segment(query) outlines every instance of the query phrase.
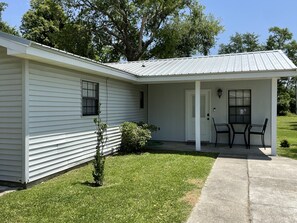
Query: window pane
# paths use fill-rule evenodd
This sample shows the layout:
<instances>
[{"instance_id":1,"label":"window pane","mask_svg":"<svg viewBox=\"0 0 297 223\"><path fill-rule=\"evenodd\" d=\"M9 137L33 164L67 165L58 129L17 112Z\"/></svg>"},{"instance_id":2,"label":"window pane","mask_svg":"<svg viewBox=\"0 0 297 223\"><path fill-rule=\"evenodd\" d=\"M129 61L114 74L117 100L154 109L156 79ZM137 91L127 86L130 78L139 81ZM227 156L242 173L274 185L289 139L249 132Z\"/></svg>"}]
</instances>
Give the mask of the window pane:
<instances>
[{"instance_id":1,"label":"window pane","mask_svg":"<svg viewBox=\"0 0 297 223\"><path fill-rule=\"evenodd\" d=\"M232 107L231 109L230 107L230 115L236 115L236 108Z\"/></svg>"},{"instance_id":2,"label":"window pane","mask_svg":"<svg viewBox=\"0 0 297 223\"><path fill-rule=\"evenodd\" d=\"M88 86L88 90L94 90L94 83L90 83L89 81Z\"/></svg>"},{"instance_id":3,"label":"window pane","mask_svg":"<svg viewBox=\"0 0 297 223\"><path fill-rule=\"evenodd\" d=\"M243 99L241 98L236 98L236 105L239 106L243 106Z\"/></svg>"},{"instance_id":4,"label":"window pane","mask_svg":"<svg viewBox=\"0 0 297 223\"><path fill-rule=\"evenodd\" d=\"M230 107L231 106L235 106L236 104L236 99L234 98L235 99L230 99L229 102Z\"/></svg>"},{"instance_id":5,"label":"window pane","mask_svg":"<svg viewBox=\"0 0 297 223\"><path fill-rule=\"evenodd\" d=\"M249 98L244 98L244 105L249 105L247 106L251 105L251 99Z\"/></svg>"},{"instance_id":6,"label":"window pane","mask_svg":"<svg viewBox=\"0 0 297 223\"><path fill-rule=\"evenodd\" d=\"M247 115L245 116L244 117L244 123L250 123L251 122L250 117L251 116Z\"/></svg>"},{"instance_id":7,"label":"window pane","mask_svg":"<svg viewBox=\"0 0 297 223\"><path fill-rule=\"evenodd\" d=\"M236 116L236 122L239 123L244 123L244 116Z\"/></svg>"},{"instance_id":8,"label":"window pane","mask_svg":"<svg viewBox=\"0 0 297 223\"><path fill-rule=\"evenodd\" d=\"M87 90L83 90L82 95L83 97L87 97Z\"/></svg>"},{"instance_id":9,"label":"window pane","mask_svg":"<svg viewBox=\"0 0 297 223\"><path fill-rule=\"evenodd\" d=\"M92 90L88 90L88 97L90 97L94 98L95 96L95 92Z\"/></svg>"},{"instance_id":10,"label":"window pane","mask_svg":"<svg viewBox=\"0 0 297 223\"><path fill-rule=\"evenodd\" d=\"M230 90L229 93L229 97L231 98L235 98L236 96L236 91Z\"/></svg>"},{"instance_id":11,"label":"window pane","mask_svg":"<svg viewBox=\"0 0 297 223\"><path fill-rule=\"evenodd\" d=\"M235 123L236 121L236 116L234 115L230 115L229 120L230 123Z\"/></svg>"},{"instance_id":12,"label":"window pane","mask_svg":"<svg viewBox=\"0 0 297 223\"><path fill-rule=\"evenodd\" d=\"M236 90L236 96L237 98L242 97L243 97L243 91L242 90L238 90L237 92Z\"/></svg>"},{"instance_id":13,"label":"window pane","mask_svg":"<svg viewBox=\"0 0 297 223\"><path fill-rule=\"evenodd\" d=\"M83 97L82 104L84 107L87 106L87 100L84 98Z\"/></svg>"},{"instance_id":14,"label":"window pane","mask_svg":"<svg viewBox=\"0 0 297 223\"><path fill-rule=\"evenodd\" d=\"M244 97L250 97L250 90L244 90Z\"/></svg>"},{"instance_id":15,"label":"window pane","mask_svg":"<svg viewBox=\"0 0 297 223\"><path fill-rule=\"evenodd\" d=\"M83 81L82 84L83 89L87 89L87 84L88 86L87 82Z\"/></svg>"},{"instance_id":16,"label":"window pane","mask_svg":"<svg viewBox=\"0 0 297 223\"><path fill-rule=\"evenodd\" d=\"M83 107L83 115L86 115L87 113L87 108L85 107Z\"/></svg>"}]
</instances>

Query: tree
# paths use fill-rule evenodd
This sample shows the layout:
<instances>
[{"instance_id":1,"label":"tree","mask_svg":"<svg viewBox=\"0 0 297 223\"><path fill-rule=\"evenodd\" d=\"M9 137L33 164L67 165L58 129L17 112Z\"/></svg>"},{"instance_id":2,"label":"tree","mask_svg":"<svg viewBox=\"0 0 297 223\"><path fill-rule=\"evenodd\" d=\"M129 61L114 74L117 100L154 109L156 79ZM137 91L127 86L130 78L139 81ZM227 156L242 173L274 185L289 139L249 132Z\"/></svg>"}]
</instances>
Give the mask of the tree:
<instances>
[{"instance_id":1,"label":"tree","mask_svg":"<svg viewBox=\"0 0 297 223\"><path fill-rule=\"evenodd\" d=\"M92 43L93 39L92 38L91 27L85 22L79 19L71 19L64 10L60 1L52 0L31 0L31 9L25 13L22 19L22 24L20 28L24 38L52 47L82 56L87 57L92 59L96 59L96 51Z\"/></svg>"},{"instance_id":2,"label":"tree","mask_svg":"<svg viewBox=\"0 0 297 223\"><path fill-rule=\"evenodd\" d=\"M297 42L293 38L293 33L290 32L288 28L272 27L269 30L270 34L267 40L266 49L269 50L281 50L292 60L295 65L297 65ZM297 113L296 101L297 99L297 89L296 91L297 86L296 78L281 78L278 82L279 99L278 103L279 105L278 114L285 114L289 112L293 112ZM295 89L295 95L294 92L294 87Z\"/></svg>"},{"instance_id":3,"label":"tree","mask_svg":"<svg viewBox=\"0 0 297 223\"><path fill-rule=\"evenodd\" d=\"M219 54L247 52L263 50L282 50L297 66L297 42L293 38L293 34L286 28L272 27L268 30L270 34L265 44L261 45L259 42L259 36L253 33L249 33L241 34L237 33L233 36L230 37L230 42L227 44L220 44ZM284 115L290 112L297 112L296 101L297 101L296 78L281 78L278 82L278 115Z\"/></svg>"},{"instance_id":4,"label":"tree","mask_svg":"<svg viewBox=\"0 0 297 223\"><path fill-rule=\"evenodd\" d=\"M257 35L254 33L246 33L242 34L236 33L235 35L230 37L230 42L227 44L221 44L219 50L219 54L224 54L235 53L246 52L259 51L263 49L263 47L259 42L259 35Z\"/></svg>"},{"instance_id":5,"label":"tree","mask_svg":"<svg viewBox=\"0 0 297 223\"><path fill-rule=\"evenodd\" d=\"M0 3L0 30L3 32L18 36L19 36L19 34L16 28L10 26L5 22L2 20L2 15L8 5L7 3L1 2Z\"/></svg>"},{"instance_id":6,"label":"tree","mask_svg":"<svg viewBox=\"0 0 297 223\"><path fill-rule=\"evenodd\" d=\"M168 57L187 56L197 52L207 54L209 50L215 43L215 37L223 30L218 21L212 16L206 16L203 11L204 7L200 6L195 0L149 0L145 1L109 0L64 0L63 2L67 12L71 13L72 17L77 17L92 24L92 33L101 44L95 45L99 48L99 52L105 51L111 54L111 58L118 58L123 57L130 61L155 57L158 58Z\"/></svg>"},{"instance_id":7,"label":"tree","mask_svg":"<svg viewBox=\"0 0 297 223\"><path fill-rule=\"evenodd\" d=\"M22 34L24 38L46 45L53 47L57 47L57 44L55 36L65 25L67 18L64 12L62 7L54 1L50 0L31 0L30 4L31 8L23 15L22 22L20 29Z\"/></svg>"}]
</instances>

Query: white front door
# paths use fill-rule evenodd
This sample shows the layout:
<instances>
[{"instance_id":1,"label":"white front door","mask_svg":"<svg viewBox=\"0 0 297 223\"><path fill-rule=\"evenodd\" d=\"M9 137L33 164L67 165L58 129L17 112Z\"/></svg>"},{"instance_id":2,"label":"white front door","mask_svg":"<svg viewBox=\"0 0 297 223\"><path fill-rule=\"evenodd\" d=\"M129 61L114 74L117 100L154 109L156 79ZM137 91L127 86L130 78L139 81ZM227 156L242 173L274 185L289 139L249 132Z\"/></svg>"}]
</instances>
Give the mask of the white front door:
<instances>
[{"instance_id":1,"label":"white front door","mask_svg":"<svg viewBox=\"0 0 297 223\"><path fill-rule=\"evenodd\" d=\"M205 141L209 143L211 135L210 132L211 127L210 110L210 90L201 90L200 103L200 117L201 127L200 131L201 133L201 141ZM186 103L186 107L185 111L186 115L186 121L185 125L186 129L186 141L195 141L195 91L193 90L186 90L186 99L185 97Z\"/></svg>"}]
</instances>

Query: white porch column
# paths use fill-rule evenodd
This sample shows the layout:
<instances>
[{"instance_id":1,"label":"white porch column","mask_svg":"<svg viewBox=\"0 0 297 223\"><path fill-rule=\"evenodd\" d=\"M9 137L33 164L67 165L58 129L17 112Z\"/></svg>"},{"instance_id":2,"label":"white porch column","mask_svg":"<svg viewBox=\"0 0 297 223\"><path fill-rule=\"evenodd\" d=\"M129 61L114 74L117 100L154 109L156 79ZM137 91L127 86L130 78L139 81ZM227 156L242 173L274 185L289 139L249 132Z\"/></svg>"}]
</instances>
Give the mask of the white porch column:
<instances>
[{"instance_id":1,"label":"white porch column","mask_svg":"<svg viewBox=\"0 0 297 223\"><path fill-rule=\"evenodd\" d=\"M277 150L277 78L272 78L271 83L271 155L275 156L277 153L276 148Z\"/></svg>"},{"instance_id":2,"label":"white porch column","mask_svg":"<svg viewBox=\"0 0 297 223\"><path fill-rule=\"evenodd\" d=\"M200 81L196 81L195 84L195 137L196 151L200 151L201 149L200 131L200 90L201 86L200 85Z\"/></svg>"}]
</instances>

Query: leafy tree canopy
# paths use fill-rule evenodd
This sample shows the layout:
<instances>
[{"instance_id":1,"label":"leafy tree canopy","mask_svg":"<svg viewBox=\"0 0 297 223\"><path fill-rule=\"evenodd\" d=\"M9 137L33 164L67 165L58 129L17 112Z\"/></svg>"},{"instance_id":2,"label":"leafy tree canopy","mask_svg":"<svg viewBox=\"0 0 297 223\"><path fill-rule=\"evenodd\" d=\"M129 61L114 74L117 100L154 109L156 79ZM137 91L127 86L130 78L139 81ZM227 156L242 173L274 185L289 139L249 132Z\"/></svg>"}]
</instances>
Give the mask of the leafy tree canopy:
<instances>
[{"instance_id":1,"label":"leafy tree canopy","mask_svg":"<svg viewBox=\"0 0 297 223\"><path fill-rule=\"evenodd\" d=\"M24 14L21 27L20 27L23 37L40 43L76 54L93 59L96 59L96 53L92 43L92 37L91 28L80 19L71 19L65 12L60 1L56 0L31 0L30 4L31 8Z\"/></svg>"},{"instance_id":2,"label":"leafy tree canopy","mask_svg":"<svg viewBox=\"0 0 297 223\"><path fill-rule=\"evenodd\" d=\"M263 46L260 44L259 39L259 35L257 35L254 33L243 33L245 34L236 33L236 34L230 37L230 42L227 44L221 44L219 50L219 54L225 54L234 53L247 52L258 51L263 49Z\"/></svg>"},{"instance_id":3,"label":"leafy tree canopy","mask_svg":"<svg viewBox=\"0 0 297 223\"><path fill-rule=\"evenodd\" d=\"M108 56L107 60L117 60L121 57L125 58L129 61L152 58L163 58L183 56L189 56L197 52L207 54L209 50L215 43L216 37L223 29L218 20L212 16L204 14L204 8L194 0L148 0L144 1L134 0L63 0L63 6L72 18L79 18L92 26L91 33L97 38L96 46L102 57Z\"/></svg>"},{"instance_id":4,"label":"leafy tree canopy","mask_svg":"<svg viewBox=\"0 0 297 223\"><path fill-rule=\"evenodd\" d=\"M8 4L4 2L0 2L0 29L3 33L4 32L14 35L19 36L19 34L16 28L14 27L9 26L7 23L2 20L2 15L8 5Z\"/></svg>"}]
</instances>

